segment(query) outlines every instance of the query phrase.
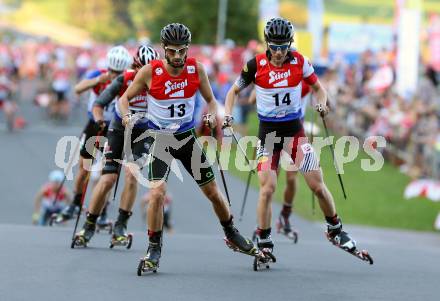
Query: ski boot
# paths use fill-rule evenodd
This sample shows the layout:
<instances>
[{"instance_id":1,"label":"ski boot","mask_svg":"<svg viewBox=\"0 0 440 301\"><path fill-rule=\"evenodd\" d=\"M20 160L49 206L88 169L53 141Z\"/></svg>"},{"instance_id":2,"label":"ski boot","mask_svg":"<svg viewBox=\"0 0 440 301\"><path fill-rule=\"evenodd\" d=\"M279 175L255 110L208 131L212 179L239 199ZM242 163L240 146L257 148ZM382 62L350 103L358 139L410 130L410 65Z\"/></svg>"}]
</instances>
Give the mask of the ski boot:
<instances>
[{"instance_id":1,"label":"ski boot","mask_svg":"<svg viewBox=\"0 0 440 301\"><path fill-rule=\"evenodd\" d=\"M49 226L53 226L54 224L58 225L59 224L63 224L72 219L79 213L79 206L78 206L74 204L70 204L60 213L56 213L52 214L49 220Z\"/></svg>"},{"instance_id":2,"label":"ski boot","mask_svg":"<svg viewBox=\"0 0 440 301\"><path fill-rule=\"evenodd\" d=\"M72 250L75 246L78 247L87 247L87 245L90 240L93 236L95 232L96 226L96 224L88 221L86 220L84 225L82 229L77 233L72 241L71 246Z\"/></svg>"},{"instance_id":3,"label":"ski boot","mask_svg":"<svg viewBox=\"0 0 440 301\"><path fill-rule=\"evenodd\" d=\"M109 247L112 248L115 246L124 246L128 249L130 249L132 244L133 235L131 233L127 234L126 227L127 229L127 222L123 222L118 220L115 224Z\"/></svg>"},{"instance_id":4,"label":"ski boot","mask_svg":"<svg viewBox=\"0 0 440 301\"><path fill-rule=\"evenodd\" d=\"M280 233L284 235L288 238L293 241L294 244L296 244L298 240L298 232L292 229L292 227L289 218L284 216L280 213L279 217L278 218L276 226L277 228L277 233Z\"/></svg>"},{"instance_id":5,"label":"ski boot","mask_svg":"<svg viewBox=\"0 0 440 301\"><path fill-rule=\"evenodd\" d=\"M227 246L231 249L238 252L248 255L252 256L256 256L258 254L258 250L250 240L243 237L236 228L232 225L224 228L223 227L224 231L225 235L224 240Z\"/></svg>"},{"instance_id":6,"label":"ski boot","mask_svg":"<svg viewBox=\"0 0 440 301\"><path fill-rule=\"evenodd\" d=\"M112 234L113 229L113 225L112 221L108 219L106 214L101 214L96 223L96 231L98 234L101 230L106 231L108 231L109 234Z\"/></svg>"},{"instance_id":7,"label":"ski boot","mask_svg":"<svg viewBox=\"0 0 440 301\"><path fill-rule=\"evenodd\" d=\"M158 268L159 268L159 263L161 255L161 245L160 243L156 243L150 242L148 248L147 253L145 257L141 258L138 266L137 273L138 276L142 276L143 273L147 272L151 272L156 273Z\"/></svg>"},{"instance_id":8,"label":"ski boot","mask_svg":"<svg viewBox=\"0 0 440 301\"><path fill-rule=\"evenodd\" d=\"M342 230L342 224L340 223L336 225L327 225L327 230L326 234L327 238L332 244L362 260L368 262L371 266L373 263L373 259L366 250L358 250L356 245L356 241L351 238L348 233Z\"/></svg>"},{"instance_id":9,"label":"ski boot","mask_svg":"<svg viewBox=\"0 0 440 301\"><path fill-rule=\"evenodd\" d=\"M265 238L261 238L258 234L258 229L257 232L256 239L259 252L264 255L263 256L257 257L256 256L254 260L253 267L254 271L258 271L262 266L265 266L267 270L268 269L270 268L270 263L274 263L276 262L276 258L273 254L273 249L274 245L270 235L269 235Z\"/></svg>"}]
</instances>

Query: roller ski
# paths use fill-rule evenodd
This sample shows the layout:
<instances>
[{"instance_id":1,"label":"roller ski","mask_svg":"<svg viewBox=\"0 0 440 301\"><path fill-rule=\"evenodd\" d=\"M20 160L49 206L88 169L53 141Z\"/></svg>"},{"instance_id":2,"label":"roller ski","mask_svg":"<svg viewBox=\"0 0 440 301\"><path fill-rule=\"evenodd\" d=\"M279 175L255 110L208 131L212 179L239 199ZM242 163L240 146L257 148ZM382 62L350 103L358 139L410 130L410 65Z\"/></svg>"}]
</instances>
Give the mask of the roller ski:
<instances>
[{"instance_id":1,"label":"roller ski","mask_svg":"<svg viewBox=\"0 0 440 301\"><path fill-rule=\"evenodd\" d=\"M328 229L326 233L327 239L334 245L343 250L364 261L369 263L371 266L373 263L373 259L366 250L358 250L356 246L356 242L349 236L347 232L343 231L341 226L338 228L334 228L334 226L328 225Z\"/></svg>"},{"instance_id":2,"label":"roller ski","mask_svg":"<svg viewBox=\"0 0 440 301\"><path fill-rule=\"evenodd\" d=\"M161 255L161 244L159 243L154 243L150 242L148 248L147 253L145 257L141 258L138 266L137 273L138 276L142 276L144 272L145 273L151 272L156 273L159 267L159 263Z\"/></svg>"},{"instance_id":3,"label":"roller ski","mask_svg":"<svg viewBox=\"0 0 440 301\"><path fill-rule=\"evenodd\" d=\"M98 233L101 231L108 231L109 234L112 234L113 228L113 224L111 220L107 219L107 217L103 215L101 215L98 219L96 223L96 232Z\"/></svg>"},{"instance_id":4,"label":"roller ski","mask_svg":"<svg viewBox=\"0 0 440 301\"><path fill-rule=\"evenodd\" d=\"M64 224L75 217L79 212L79 206L77 206L72 204L68 206L60 213L55 213L51 215L48 222L49 226Z\"/></svg>"},{"instance_id":5,"label":"roller ski","mask_svg":"<svg viewBox=\"0 0 440 301\"><path fill-rule=\"evenodd\" d=\"M298 232L294 230L293 230L288 217L286 217L281 214L280 214L276 225L277 233L281 234L292 240L295 245L298 241Z\"/></svg>"},{"instance_id":6,"label":"roller ski","mask_svg":"<svg viewBox=\"0 0 440 301\"><path fill-rule=\"evenodd\" d=\"M258 234L258 229L256 232L256 238L257 244L259 251L262 256L258 256L254 258L253 266L253 270L256 271L260 270L262 267L266 267L266 269L270 269L270 264L276 262L276 258L273 254L273 248L274 246L272 241L270 235L266 238L261 238Z\"/></svg>"},{"instance_id":7,"label":"roller ski","mask_svg":"<svg viewBox=\"0 0 440 301\"><path fill-rule=\"evenodd\" d=\"M87 245L90 240L93 236L95 232L96 226L96 224L86 221L82 229L77 233L72 241L71 246L72 249L76 247L87 247Z\"/></svg>"},{"instance_id":8,"label":"roller ski","mask_svg":"<svg viewBox=\"0 0 440 301\"><path fill-rule=\"evenodd\" d=\"M114 226L113 233L111 238L109 247L112 248L115 246L123 246L127 248L128 249L130 249L132 245L133 236L130 232L128 235L126 230L127 226L126 223L121 222L117 221Z\"/></svg>"}]
</instances>

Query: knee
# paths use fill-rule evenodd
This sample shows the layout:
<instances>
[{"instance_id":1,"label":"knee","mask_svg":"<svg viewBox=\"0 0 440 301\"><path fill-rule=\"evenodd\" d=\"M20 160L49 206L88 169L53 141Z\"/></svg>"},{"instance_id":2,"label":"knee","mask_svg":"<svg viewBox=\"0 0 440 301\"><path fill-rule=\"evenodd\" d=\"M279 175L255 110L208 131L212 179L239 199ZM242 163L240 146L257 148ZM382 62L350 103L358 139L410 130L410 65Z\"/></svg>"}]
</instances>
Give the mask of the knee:
<instances>
[{"instance_id":1,"label":"knee","mask_svg":"<svg viewBox=\"0 0 440 301\"><path fill-rule=\"evenodd\" d=\"M125 181L125 185L127 185L131 187L134 187L137 183L137 181L135 177L129 172L127 173L126 174Z\"/></svg>"},{"instance_id":2,"label":"knee","mask_svg":"<svg viewBox=\"0 0 440 301\"><path fill-rule=\"evenodd\" d=\"M103 188L106 189L111 189L111 188L114 184L116 180L116 175L112 175L108 174L101 176L101 177L99 181Z\"/></svg>"},{"instance_id":3,"label":"knee","mask_svg":"<svg viewBox=\"0 0 440 301\"><path fill-rule=\"evenodd\" d=\"M260 189L260 194L264 200L268 200L271 199L273 194L274 194L276 187L275 183L274 183L268 182L270 183L265 183Z\"/></svg>"},{"instance_id":4,"label":"knee","mask_svg":"<svg viewBox=\"0 0 440 301\"><path fill-rule=\"evenodd\" d=\"M165 190L161 188L154 188L150 190L150 193L148 203L151 206L159 206L163 205L165 196Z\"/></svg>"},{"instance_id":5,"label":"knee","mask_svg":"<svg viewBox=\"0 0 440 301\"><path fill-rule=\"evenodd\" d=\"M295 187L296 181L296 173L291 172L287 172L289 173L286 173L287 186L291 188L294 187Z\"/></svg>"},{"instance_id":6,"label":"knee","mask_svg":"<svg viewBox=\"0 0 440 301\"><path fill-rule=\"evenodd\" d=\"M325 195L326 187L324 183L322 182L318 182L311 184L310 187L313 192L318 198L322 199Z\"/></svg>"}]
</instances>

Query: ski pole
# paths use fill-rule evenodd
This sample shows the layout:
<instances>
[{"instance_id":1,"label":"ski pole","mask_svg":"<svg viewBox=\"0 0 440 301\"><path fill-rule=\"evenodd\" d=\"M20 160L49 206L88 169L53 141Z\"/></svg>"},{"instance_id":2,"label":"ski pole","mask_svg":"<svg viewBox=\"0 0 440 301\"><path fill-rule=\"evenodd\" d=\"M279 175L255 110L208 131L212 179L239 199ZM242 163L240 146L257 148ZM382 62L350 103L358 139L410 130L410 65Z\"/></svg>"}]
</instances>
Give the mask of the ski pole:
<instances>
[{"instance_id":1,"label":"ski pole","mask_svg":"<svg viewBox=\"0 0 440 301\"><path fill-rule=\"evenodd\" d=\"M338 175L339 182L343 193L344 199L348 199L347 198L341 175L340 174L336 159L333 147L333 144L328 145L330 146L331 154L332 152L333 161L337 175ZM326 134L327 137L325 138L327 139L329 138L329 134L325 119L325 117L323 116L321 116Z\"/></svg>"},{"instance_id":2,"label":"ski pole","mask_svg":"<svg viewBox=\"0 0 440 301\"><path fill-rule=\"evenodd\" d=\"M244 195L242 202L241 210L240 211L239 221L243 221L242 220L244 213L248 193L251 181L252 174L254 173L254 170L251 170L248 175L247 182ZM256 154L257 153L254 153L254 159Z\"/></svg>"},{"instance_id":3,"label":"ski pole","mask_svg":"<svg viewBox=\"0 0 440 301\"><path fill-rule=\"evenodd\" d=\"M246 154L243 149L239 143L237 138L235 134L232 129L231 127L231 132L234 139L238 147L244 156L245 159L247 164L250 166L250 163L249 159L248 159ZM253 173L256 171L253 169L252 168L251 173Z\"/></svg>"},{"instance_id":4,"label":"ski pole","mask_svg":"<svg viewBox=\"0 0 440 301\"><path fill-rule=\"evenodd\" d=\"M90 177L90 170L87 174L81 197L81 203L78 214L76 220L73 233L72 236L72 242L74 241L77 228L82 211L82 209L84 202L85 197ZM99 138L102 134L102 130L97 133L97 135L95 140L94 149L93 147L92 161L90 166L93 166L94 160L95 160L96 150L97 143L99 147ZM73 244L71 244L71 248L74 248Z\"/></svg>"},{"instance_id":5,"label":"ski pole","mask_svg":"<svg viewBox=\"0 0 440 301\"><path fill-rule=\"evenodd\" d=\"M118 172L116 181L115 185L114 190L112 201L113 203L115 200L116 196L119 182L121 170L121 164L118 168Z\"/></svg>"},{"instance_id":6,"label":"ski pole","mask_svg":"<svg viewBox=\"0 0 440 301\"><path fill-rule=\"evenodd\" d=\"M248 192L250 185L252 174L256 172L255 171L253 168L249 173L248 175L247 182L241 208L240 213L239 221L243 221L242 220L244 214L245 204L246 206ZM240 144L235 134L231 127L231 132L234 139L238 147L242 153L248 165L250 166L250 162L246 154ZM255 157L255 152L254 154L254 159Z\"/></svg>"},{"instance_id":7,"label":"ski pole","mask_svg":"<svg viewBox=\"0 0 440 301\"><path fill-rule=\"evenodd\" d=\"M124 160L125 152L125 147L126 143L131 143L131 139L129 139L130 127L125 127L124 134L124 147L121 156L121 160L123 161ZM121 163L118 168L117 178L116 181L114 189L113 197L112 201L114 202L116 197L118 186L120 178L121 171L122 167L122 161ZM141 119L143 115L138 113L135 113L132 117L132 121L133 125L139 120ZM130 140L130 142L127 141Z\"/></svg>"},{"instance_id":8,"label":"ski pole","mask_svg":"<svg viewBox=\"0 0 440 301\"><path fill-rule=\"evenodd\" d=\"M216 144L215 149L217 162L219 171L220 171L222 181L226 195L229 206L231 207L231 203L227 186L223 170L222 170L219 158L219 153ZM211 136L215 138L214 130L211 126L209 119L208 120L208 125L211 129Z\"/></svg>"},{"instance_id":9,"label":"ski pole","mask_svg":"<svg viewBox=\"0 0 440 301\"><path fill-rule=\"evenodd\" d=\"M314 135L314 124L316 121L316 116L317 116L313 110L312 112L312 116L311 133L310 135L311 139L311 143L313 147ZM311 191L312 201L312 215L315 215L315 195L313 191Z\"/></svg>"},{"instance_id":10,"label":"ski pole","mask_svg":"<svg viewBox=\"0 0 440 301\"><path fill-rule=\"evenodd\" d=\"M80 139L76 145L74 151L70 160L68 163L67 168L66 170L69 171L72 167L73 163L73 159L75 158L81 144L81 140L82 140L85 134L80 135ZM57 189L55 196L52 202L52 205L55 205L56 202L67 178L66 173L64 173L64 175L63 179L61 183Z\"/></svg>"}]
</instances>

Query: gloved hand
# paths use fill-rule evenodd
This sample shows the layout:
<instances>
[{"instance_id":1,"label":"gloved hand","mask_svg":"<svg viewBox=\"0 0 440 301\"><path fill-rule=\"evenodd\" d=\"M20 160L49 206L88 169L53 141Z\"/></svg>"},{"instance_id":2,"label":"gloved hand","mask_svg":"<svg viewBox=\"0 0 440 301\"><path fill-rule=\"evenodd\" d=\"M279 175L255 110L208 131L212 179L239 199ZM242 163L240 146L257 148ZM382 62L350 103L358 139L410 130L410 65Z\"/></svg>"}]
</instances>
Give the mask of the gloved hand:
<instances>
[{"instance_id":1,"label":"gloved hand","mask_svg":"<svg viewBox=\"0 0 440 301\"><path fill-rule=\"evenodd\" d=\"M326 116L329 112L329 107L326 105L320 104L318 103L315 107L316 110L319 114L320 112L321 117L322 117Z\"/></svg>"},{"instance_id":2,"label":"gloved hand","mask_svg":"<svg viewBox=\"0 0 440 301\"><path fill-rule=\"evenodd\" d=\"M106 122L103 120L99 120L95 122L96 128L98 132L101 132L105 130L106 126Z\"/></svg>"},{"instance_id":3,"label":"gloved hand","mask_svg":"<svg viewBox=\"0 0 440 301\"><path fill-rule=\"evenodd\" d=\"M232 127L234 118L232 117L234 116L229 115L225 115L224 118L222 126L223 129Z\"/></svg>"},{"instance_id":4,"label":"gloved hand","mask_svg":"<svg viewBox=\"0 0 440 301\"><path fill-rule=\"evenodd\" d=\"M40 217L39 213L36 212L32 214L32 223L33 225L37 225Z\"/></svg>"},{"instance_id":5,"label":"gloved hand","mask_svg":"<svg viewBox=\"0 0 440 301\"><path fill-rule=\"evenodd\" d=\"M210 128L210 129L214 129L216 126L216 116L217 115L208 113L209 114L207 114L203 116L203 120L204 124Z\"/></svg>"}]
</instances>

